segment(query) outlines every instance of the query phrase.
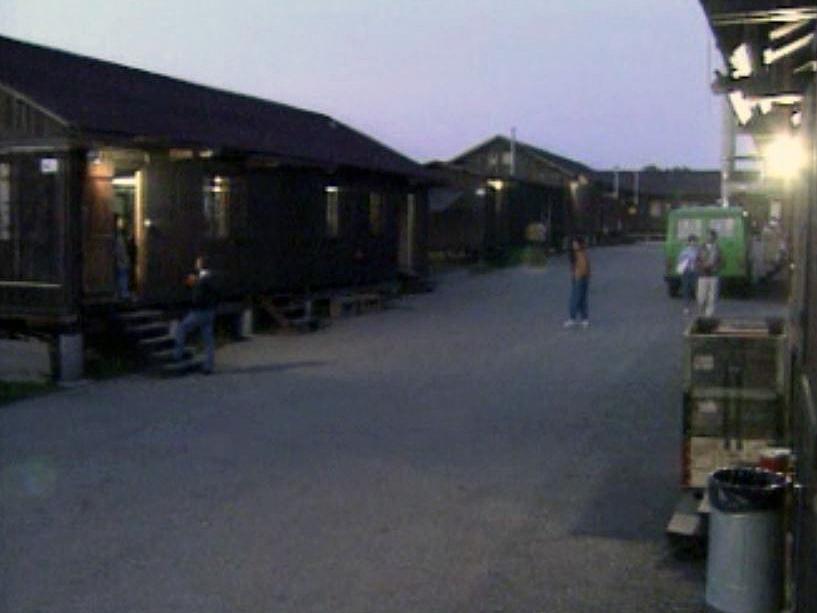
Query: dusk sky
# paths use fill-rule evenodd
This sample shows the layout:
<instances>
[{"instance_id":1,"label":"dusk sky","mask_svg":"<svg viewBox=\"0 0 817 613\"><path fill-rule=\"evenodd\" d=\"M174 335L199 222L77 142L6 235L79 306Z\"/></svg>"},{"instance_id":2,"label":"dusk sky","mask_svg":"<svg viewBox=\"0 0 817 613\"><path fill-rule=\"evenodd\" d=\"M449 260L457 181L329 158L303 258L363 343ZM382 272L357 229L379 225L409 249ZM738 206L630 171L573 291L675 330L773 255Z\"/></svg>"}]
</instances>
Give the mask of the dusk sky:
<instances>
[{"instance_id":1,"label":"dusk sky","mask_svg":"<svg viewBox=\"0 0 817 613\"><path fill-rule=\"evenodd\" d=\"M709 65L717 61L701 6L694 0L237 0L0 0L0 34L330 114L416 160L448 159L495 134L516 128L518 139L583 162L595 168L658 166L718 167L720 144L721 103L709 90Z\"/></svg>"}]
</instances>

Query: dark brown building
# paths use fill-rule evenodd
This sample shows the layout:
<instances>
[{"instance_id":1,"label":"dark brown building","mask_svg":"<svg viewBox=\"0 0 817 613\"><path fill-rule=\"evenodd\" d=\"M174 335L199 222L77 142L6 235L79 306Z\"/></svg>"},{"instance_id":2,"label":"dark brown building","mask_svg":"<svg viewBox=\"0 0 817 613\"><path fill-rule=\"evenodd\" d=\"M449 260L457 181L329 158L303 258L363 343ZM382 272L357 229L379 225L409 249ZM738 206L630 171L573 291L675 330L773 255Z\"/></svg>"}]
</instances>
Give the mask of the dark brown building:
<instances>
[{"instance_id":1,"label":"dark brown building","mask_svg":"<svg viewBox=\"0 0 817 613\"><path fill-rule=\"evenodd\" d=\"M115 302L114 265L115 217L121 218L133 263L131 288L141 304L171 304L187 297L180 281L198 253L208 254L221 278L225 295L238 298L252 294L325 288L390 280L402 271L424 272L427 214L426 171L409 159L325 115L0 37L0 321L78 330L91 306Z\"/></svg>"}]
</instances>

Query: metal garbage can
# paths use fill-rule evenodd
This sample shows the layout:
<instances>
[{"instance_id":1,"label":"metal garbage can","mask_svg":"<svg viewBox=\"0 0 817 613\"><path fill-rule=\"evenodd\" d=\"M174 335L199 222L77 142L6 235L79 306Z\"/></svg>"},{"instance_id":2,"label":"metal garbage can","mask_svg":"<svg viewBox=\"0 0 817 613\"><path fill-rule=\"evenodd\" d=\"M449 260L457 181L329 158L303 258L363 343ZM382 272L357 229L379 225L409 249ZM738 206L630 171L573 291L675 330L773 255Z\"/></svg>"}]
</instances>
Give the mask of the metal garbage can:
<instances>
[{"instance_id":1,"label":"metal garbage can","mask_svg":"<svg viewBox=\"0 0 817 613\"><path fill-rule=\"evenodd\" d=\"M759 468L723 468L715 471L709 478L708 491L710 506L708 552L706 586L706 601L708 605L726 613L756 613L778 611L782 608L784 560L783 507L787 479L784 475Z\"/></svg>"}]
</instances>

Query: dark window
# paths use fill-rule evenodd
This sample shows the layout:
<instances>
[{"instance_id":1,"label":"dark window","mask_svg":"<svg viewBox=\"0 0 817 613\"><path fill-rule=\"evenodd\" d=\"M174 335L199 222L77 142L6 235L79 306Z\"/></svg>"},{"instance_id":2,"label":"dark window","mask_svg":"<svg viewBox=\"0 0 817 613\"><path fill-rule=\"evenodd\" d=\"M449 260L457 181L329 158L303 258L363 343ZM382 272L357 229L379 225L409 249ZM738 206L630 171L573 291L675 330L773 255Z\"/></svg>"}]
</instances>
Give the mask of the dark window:
<instances>
[{"instance_id":1,"label":"dark window","mask_svg":"<svg viewBox=\"0 0 817 613\"><path fill-rule=\"evenodd\" d=\"M369 194L369 229L371 234L377 236L381 234L383 229L383 195L379 193L373 192Z\"/></svg>"}]
</instances>

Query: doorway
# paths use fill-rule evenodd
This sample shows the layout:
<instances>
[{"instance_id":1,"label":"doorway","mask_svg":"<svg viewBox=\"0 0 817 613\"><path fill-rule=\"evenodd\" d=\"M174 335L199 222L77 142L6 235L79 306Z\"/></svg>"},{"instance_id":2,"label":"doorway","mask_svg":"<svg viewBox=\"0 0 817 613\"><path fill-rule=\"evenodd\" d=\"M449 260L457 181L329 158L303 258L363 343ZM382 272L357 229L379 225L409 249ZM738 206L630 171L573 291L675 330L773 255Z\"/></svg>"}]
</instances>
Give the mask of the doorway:
<instances>
[{"instance_id":1,"label":"doorway","mask_svg":"<svg viewBox=\"0 0 817 613\"><path fill-rule=\"evenodd\" d=\"M136 301L142 295L145 263L145 237L143 213L143 170L148 163L147 155L143 151L120 149L105 149L88 152L88 162L86 194L84 274L86 298L102 301L115 300L125 302Z\"/></svg>"},{"instance_id":2,"label":"doorway","mask_svg":"<svg viewBox=\"0 0 817 613\"><path fill-rule=\"evenodd\" d=\"M139 241L137 239L138 196L137 192L138 182L137 174L118 175L112 179L113 193L112 213L114 218L114 255L117 279L117 294L120 299L129 299L138 295L138 250Z\"/></svg>"}]
</instances>

